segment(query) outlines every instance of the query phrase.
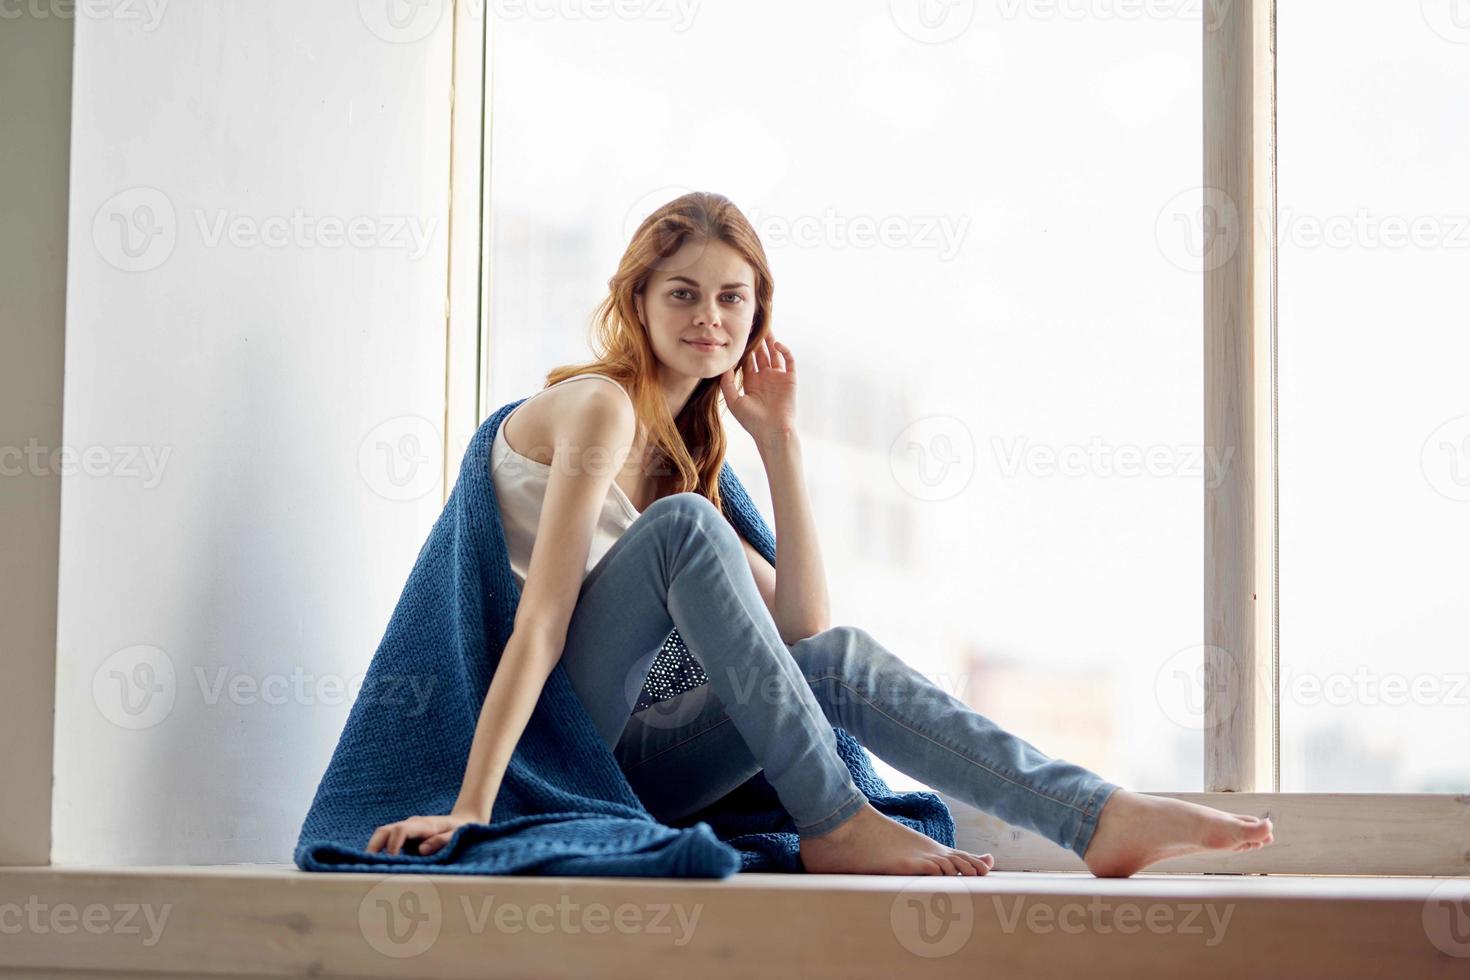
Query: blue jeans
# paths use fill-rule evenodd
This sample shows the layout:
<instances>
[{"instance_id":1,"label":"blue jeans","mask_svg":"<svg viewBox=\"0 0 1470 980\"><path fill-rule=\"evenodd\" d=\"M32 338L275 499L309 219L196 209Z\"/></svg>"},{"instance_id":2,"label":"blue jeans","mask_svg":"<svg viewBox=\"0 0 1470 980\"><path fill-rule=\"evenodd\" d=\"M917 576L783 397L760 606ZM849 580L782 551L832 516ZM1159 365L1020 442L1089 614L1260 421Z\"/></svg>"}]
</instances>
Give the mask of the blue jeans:
<instances>
[{"instance_id":1,"label":"blue jeans","mask_svg":"<svg viewBox=\"0 0 1470 980\"><path fill-rule=\"evenodd\" d=\"M838 754L832 726L840 726L883 761L932 787L1083 855L1096 828L1099 812L1117 786L1077 764L1050 758L932 683L860 628L839 625L787 645L760 596L737 533L708 499L691 492L659 498L640 515L585 576L560 660L591 719L652 816L675 821L719 799L762 769L803 838L827 833L851 817L867 802ZM707 683L630 715L664 641L674 627L709 678Z\"/></svg>"}]
</instances>

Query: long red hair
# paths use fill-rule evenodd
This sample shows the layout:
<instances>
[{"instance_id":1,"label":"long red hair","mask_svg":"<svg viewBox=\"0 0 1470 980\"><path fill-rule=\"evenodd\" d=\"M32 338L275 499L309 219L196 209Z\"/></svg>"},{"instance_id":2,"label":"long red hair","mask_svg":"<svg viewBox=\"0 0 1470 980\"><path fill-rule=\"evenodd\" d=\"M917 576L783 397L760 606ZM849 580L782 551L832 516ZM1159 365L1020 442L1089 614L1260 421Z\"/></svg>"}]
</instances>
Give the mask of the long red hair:
<instances>
[{"instance_id":1,"label":"long red hair","mask_svg":"<svg viewBox=\"0 0 1470 980\"><path fill-rule=\"evenodd\" d=\"M657 359L648 336L640 324L634 297L643 291L660 261L676 253L688 240L723 242L739 252L753 268L756 308L749 337L735 371L736 385L741 385L746 354L769 333L773 284L765 252L753 227L729 198L711 192L691 192L660 206L638 226L609 284L609 292L594 314L590 340L594 358L591 362L556 367L547 374L546 386L576 375L595 371L615 378L629 391L642 431L647 431L657 497L693 490L721 506L717 480L726 455L726 441L720 414L722 392L718 377L701 379L676 419L672 417L656 375Z\"/></svg>"}]
</instances>

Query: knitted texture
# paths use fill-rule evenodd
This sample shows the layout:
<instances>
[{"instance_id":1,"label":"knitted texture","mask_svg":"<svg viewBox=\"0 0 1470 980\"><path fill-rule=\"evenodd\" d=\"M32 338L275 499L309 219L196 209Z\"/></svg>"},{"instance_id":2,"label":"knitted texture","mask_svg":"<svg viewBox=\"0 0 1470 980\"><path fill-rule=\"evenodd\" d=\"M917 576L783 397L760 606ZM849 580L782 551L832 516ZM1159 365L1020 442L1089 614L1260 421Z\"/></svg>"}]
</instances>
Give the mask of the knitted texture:
<instances>
[{"instance_id":1,"label":"knitted texture","mask_svg":"<svg viewBox=\"0 0 1470 980\"><path fill-rule=\"evenodd\" d=\"M447 814L457 798L477 721L494 672L513 627L520 591L511 569L489 466L490 448L498 425L524 398L502 406L480 425L466 452L451 494L418 554L304 821L294 853L295 865L306 871L693 877L724 877L740 871L802 871L795 825L761 772L703 810L670 826L659 822L643 806L592 723L560 663L552 669L504 774L489 823L466 824L434 855L369 853L364 849L376 827L417 815ZM950 847L954 842L954 822L942 799L930 792L894 793L877 774L864 748L841 727L834 727L839 754L876 809ZM738 532L769 561L776 562L774 536L727 462L718 476L724 513ZM668 683L645 687L644 697L658 700L696 676L682 660L693 662L675 630L659 658Z\"/></svg>"}]
</instances>

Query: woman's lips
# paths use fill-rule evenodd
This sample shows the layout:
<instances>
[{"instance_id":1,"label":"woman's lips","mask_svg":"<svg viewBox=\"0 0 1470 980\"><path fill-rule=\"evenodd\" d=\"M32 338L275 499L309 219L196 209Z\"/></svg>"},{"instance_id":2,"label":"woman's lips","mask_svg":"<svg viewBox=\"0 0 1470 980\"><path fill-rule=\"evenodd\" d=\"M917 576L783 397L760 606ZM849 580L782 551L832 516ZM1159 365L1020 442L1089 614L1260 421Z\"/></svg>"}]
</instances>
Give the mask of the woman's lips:
<instances>
[{"instance_id":1,"label":"woman's lips","mask_svg":"<svg viewBox=\"0 0 1470 980\"><path fill-rule=\"evenodd\" d=\"M699 350L707 352L720 349L724 346L723 344L703 342L691 341L686 340L685 343Z\"/></svg>"}]
</instances>

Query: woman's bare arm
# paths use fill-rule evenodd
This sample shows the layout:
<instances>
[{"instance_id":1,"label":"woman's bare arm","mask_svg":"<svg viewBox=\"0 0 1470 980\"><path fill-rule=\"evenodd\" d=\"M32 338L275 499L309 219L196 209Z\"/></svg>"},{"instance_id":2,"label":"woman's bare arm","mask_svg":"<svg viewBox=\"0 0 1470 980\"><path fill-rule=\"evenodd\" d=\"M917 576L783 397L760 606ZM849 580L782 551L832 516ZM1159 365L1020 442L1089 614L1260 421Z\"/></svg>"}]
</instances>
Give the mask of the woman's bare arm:
<instances>
[{"instance_id":1,"label":"woman's bare arm","mask_svg":"<svg viewBox=\"0 0 1470 980\"><path fill-rule=\"evenodd\" d=\"M757 443L769 480L775 517L775 530L779 542L774 569L762 556L747 544L745 549L759 588L764 578L763 596L769 591L768 603L783 640L788 644L830 628L829 599L825 573L806 485L799 437L793 428L769 434Z\"/></svg>"},{"instance_id":2,"label":"woman's bare arm","mask_svg":"<svg viewBox=\"0 0 1470 980\"><path fill-rule=\"evenodd\" d=\"M801 448L796 425L796 359L788 346L769 335L753 346L743 361L742 383L737 386L733 367L722 374L720 382L726 406L755 441L768 477L774 509L777 544L775 568L746 541L745 550L753 577L785 643L789 644L829 628L830 614L826 580L805 480Z\"/></svg>"},{"instance_id":3,"label":"woman's bare arm","mask_svg":"<svg viewBox=\"0 0 1470 980\"><path fill-rule=\"evenodd\" d=\"M551 470L513 629L494 675L477 723L461 789L452 813L487 823L504 773L550 673L562 655L570 619L578 598L596 524L613 480L630 451L636 431L636 417L630 400L600 383L572 383L559 387L551 407L553 452Z\"/></svg>"}]
</instances>

